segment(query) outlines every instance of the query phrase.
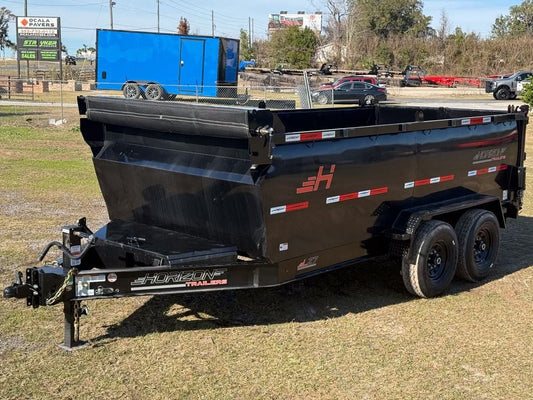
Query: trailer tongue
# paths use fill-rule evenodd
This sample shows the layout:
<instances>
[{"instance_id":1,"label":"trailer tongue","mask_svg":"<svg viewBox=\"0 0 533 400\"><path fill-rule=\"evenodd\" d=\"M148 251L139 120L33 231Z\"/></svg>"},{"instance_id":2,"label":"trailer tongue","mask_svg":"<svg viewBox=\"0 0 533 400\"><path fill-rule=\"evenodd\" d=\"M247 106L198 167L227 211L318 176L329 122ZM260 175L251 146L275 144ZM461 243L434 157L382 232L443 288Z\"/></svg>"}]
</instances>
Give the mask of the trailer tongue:
<instances>
[{"instance_id":1,"label":"trailer tongue","mask_svg":"<svg viewBox=\"0 0 533 400\"><path fill-rule=\"evenodd\" d=\"M290 111L152 102L100 97L79 98L81 133L93 152L94 166L111 221L93 234L83 219L62 229L62 242L52 242L41 255L41 260L53 246L60 248L63 255L58 266L46 265L18 273L13 284L4 289L4 297L24 298L34 307L64 303L66 349L80 345L77 329L83 300L169 293L186 293L274 286L376 257L389 256L399 259L407 291L422 297L437 296L446 290L455 274L470 281L480 281L491 271L498 249L500 227L504 227L506 218L517 218L525 187L524 148L528 108L493 111L380 106Z\"/></svg>"}]
</instances>

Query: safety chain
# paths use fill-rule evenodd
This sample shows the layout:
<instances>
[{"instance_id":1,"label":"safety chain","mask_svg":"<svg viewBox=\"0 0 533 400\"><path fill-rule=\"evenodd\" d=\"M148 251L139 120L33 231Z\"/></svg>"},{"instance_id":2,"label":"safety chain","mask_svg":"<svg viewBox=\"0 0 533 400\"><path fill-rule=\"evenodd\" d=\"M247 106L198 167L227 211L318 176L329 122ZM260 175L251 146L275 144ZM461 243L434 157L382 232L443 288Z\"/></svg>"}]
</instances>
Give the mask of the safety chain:
<instances>
[{"instance_id":1,"label":"safety chain","mask_svg":"<svg viewBox=\"0 0 533 400\"><path fill-rule=\"evenodd\" d=\"M46 301L46 305L49 306L56 304L60 298L61 298L64 293L66 288L69 284L74 275L77 271L75 268L71 268L68 272L66 277L65 278L63 283L56 293L50 298L49 297Z\"/></svg>"}]
</instances>

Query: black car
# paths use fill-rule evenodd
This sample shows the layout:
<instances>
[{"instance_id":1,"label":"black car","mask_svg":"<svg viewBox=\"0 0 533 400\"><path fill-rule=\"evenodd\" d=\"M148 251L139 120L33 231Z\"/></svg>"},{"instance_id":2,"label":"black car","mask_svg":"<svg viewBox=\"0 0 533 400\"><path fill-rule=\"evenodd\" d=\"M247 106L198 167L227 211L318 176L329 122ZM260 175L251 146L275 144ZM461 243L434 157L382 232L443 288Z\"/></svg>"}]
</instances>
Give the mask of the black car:
<instances>
[{"instance_id":1,"label":"black car","mask_svg":"<svg viewBox=\"0 0 533 400\"><path fill-rule=\"evenodd\" d=\"M387 93L386 88L364 82L356 81L349 82L346 82L334 88L319 88L312 93L312 101L320 104L337 103L356 103L361 105L368 104L373 104L378 102L387 100Z\"/></svg>"}]
</instances>

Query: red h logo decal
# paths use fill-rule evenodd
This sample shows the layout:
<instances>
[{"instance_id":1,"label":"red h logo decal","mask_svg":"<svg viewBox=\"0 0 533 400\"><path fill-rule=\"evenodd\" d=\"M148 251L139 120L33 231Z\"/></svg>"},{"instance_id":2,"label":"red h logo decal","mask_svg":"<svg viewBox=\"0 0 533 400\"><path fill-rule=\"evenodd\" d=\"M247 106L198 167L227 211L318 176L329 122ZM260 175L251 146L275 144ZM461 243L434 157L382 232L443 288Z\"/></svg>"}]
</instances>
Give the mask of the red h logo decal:
<instances>
[{"instance_id":1,"label":"red h logo decal","mask_svg":"<svg viewBox=\"0 0 533 400\"><path fill-rule=\"evenodd\" d=\"M323 174L324 166L320 166L319 170L317 175L309 177L308 180L302 183L302 187L296 189L296 193L299 194L306 193L314 191L318 191L321 181L326 183L325 189L329 189L331 185L332 180L335 169L335 164L332 164L330 168L329 174Z\"/></svg>"}]
</instances>

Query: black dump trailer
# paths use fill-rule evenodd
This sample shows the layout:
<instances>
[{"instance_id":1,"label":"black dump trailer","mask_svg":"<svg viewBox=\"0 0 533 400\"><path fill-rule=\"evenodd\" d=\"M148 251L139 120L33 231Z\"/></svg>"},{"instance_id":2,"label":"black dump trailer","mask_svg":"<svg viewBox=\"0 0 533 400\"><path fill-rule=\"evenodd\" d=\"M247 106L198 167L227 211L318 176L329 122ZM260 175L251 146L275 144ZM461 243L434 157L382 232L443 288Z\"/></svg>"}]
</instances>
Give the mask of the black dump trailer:
<instances>
[{"instance_id":1,"label":"black dump trailer","mask_svg":"<svg viewBox=\"0 0 533 400\"><path fill-rule=\"evenodd\" d=\"M92 151L95 170L111 221L95 232L89 229L84 218L62 229L62 240L50 243L41 255L41 260L54 245L62 250L59 266L45 265L16 273L15 282L4 290L4 297L23 298L33 307L63 303L65 316L65 349L80 345L77 329L83 300L142 295L201 292L275 286L372 258L386 256L397 259L408 291L420 297L434 297L446 290L455 275L470 281L481 281L492 270L499 247L499 229L505 227L506 219L518 217L525 186L524 150L528 107L496 111L378 105L359 107L289 111L159 102L155 103L105 97L79 97L81 133Z\"/></svg>"}]
</instances>

